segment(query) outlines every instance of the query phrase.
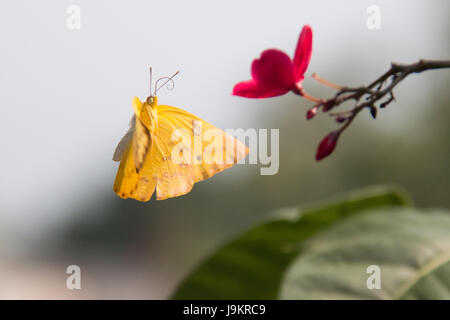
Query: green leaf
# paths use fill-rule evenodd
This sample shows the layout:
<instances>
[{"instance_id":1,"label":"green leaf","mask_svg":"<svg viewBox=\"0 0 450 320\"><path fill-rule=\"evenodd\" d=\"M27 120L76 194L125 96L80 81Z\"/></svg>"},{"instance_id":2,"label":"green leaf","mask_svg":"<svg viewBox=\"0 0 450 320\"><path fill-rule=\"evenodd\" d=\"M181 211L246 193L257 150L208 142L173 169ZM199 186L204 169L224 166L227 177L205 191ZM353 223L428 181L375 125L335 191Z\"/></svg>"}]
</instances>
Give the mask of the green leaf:
<instances>
[{"instance_id":1,"label":"green leaf","mask_svg":"<svg viewBox=\"0 0 450 320\"><path fill-rule=\"evenodd\" d=\"M336 222L368 209L387 206L403 206L409 204L406 196L396 189L385 187L376 187L352 193L328 204L309 209L293 208L277 211L270 220L251 229L227 244L196 268L181 284L173 295L173 299L277 299L281 279L286 269L299 252L299 243L307 239Z\"/></svg>"},{"instance_id":2,"label":"green leaf","mask_svg":"<svg viewBox=\"0 0 450 320\"><path fill-rule=\"evenodd\" d=\"M282 282L280 298L287 299L450 299L450 213L442 211L421 211L410 208L385 208L374 210L364 215L356 216L332 227L303 243L302 253L290 266ZM380 271L380 288L368 289L367 279L372 276L372 272L367 273L367 267L377 265Z\"/></svg>"},{"instance_id":3,"label":"green leaf","mask_svg":"<svg viewBox=\"0 0 450 320\"><path fill-rule=\"evenodd\" d=\"M424 276L413 285L401 298L404 299L446 299L450 299L450 263L447 259L447 262L442 264L442 266L436 268Z\"/></svg>"}]
</instances>

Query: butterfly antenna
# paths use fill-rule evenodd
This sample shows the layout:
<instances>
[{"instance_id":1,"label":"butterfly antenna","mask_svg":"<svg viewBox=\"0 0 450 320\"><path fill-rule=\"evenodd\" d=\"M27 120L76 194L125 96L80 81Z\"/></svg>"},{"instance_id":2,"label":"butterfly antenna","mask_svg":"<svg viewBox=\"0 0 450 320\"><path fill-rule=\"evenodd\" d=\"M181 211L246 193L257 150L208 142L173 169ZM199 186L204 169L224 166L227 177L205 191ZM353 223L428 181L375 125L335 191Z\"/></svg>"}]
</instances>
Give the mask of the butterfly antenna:
<instances>
[{"instance_id":1,"label":"butterfly antenna","mask_svg":"<svg viewBox=\"0 0 450 320\"><path fill-rule=\"evenodd\" d=\"M179 72L180 71L176 71L171 77L163 77L158 79L155 84L155 89L154 94L156 97L156 92L170 82L171 84L171 86L167 88L170 90L172 90L174 86L174 82L173 79ZM158 85L159 81L163 80L166 79L166 81L162 84L159 87Z\"/></svg>"},{"instance_id":2,"label":"butterfly antenna","mask_svg":"<svg viewBox=\"0 0 450 320\"><path fill-rule=\"evenodd\" d=\"M149 81L150 79L149 88L149 92L151 96L152 90L152 68L150 65L149 70L149 79L150 77Z\"/></svg>"}]
</instances>

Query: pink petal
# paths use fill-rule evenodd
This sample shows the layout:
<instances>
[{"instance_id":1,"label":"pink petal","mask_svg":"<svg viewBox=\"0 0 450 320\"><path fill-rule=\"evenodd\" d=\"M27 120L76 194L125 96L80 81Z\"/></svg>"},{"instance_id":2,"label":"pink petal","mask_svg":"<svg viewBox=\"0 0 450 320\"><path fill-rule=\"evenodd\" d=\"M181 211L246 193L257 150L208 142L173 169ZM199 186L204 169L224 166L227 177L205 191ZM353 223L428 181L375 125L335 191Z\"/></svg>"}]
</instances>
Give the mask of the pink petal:
<instances>
[{"instance_id":1,"label":"pink petal","mask_svg":"<svg viewBox=\"0 0 450 320\"><path fill-rule=\"evenodd\" d=\"M290 89L277 88L264 86L258 83L254 80L247 81L241 82L234 86L232 94L238 96L249 98L265 98L277 96L287 93Z\"/></svg>"},{"instance_id":2,"label":"pink petal","mask_svg":"<svg viewBox=\"0 0 450 320\"><path fill-rule=\"evenodd\" d=\"M270 49L264 51L261 55L260 59L255 59L252 64L252 76L255 81L266 86L291 89L293 83L292 62L289 56L280 50L274 49Z\"/></svg>"},{"instance_id":3,"label":"pink petal","mask_svg":"<svg viewBox=\"0 0 450 320\"><path fill-rule=\"evenodd\" d=\"M295 83L301 82L304 78L304 74L309 64L311 58L312 50L312 30L309 25L305 25L303 28L299 38L293 61L293 74Z\"/></svg>"},{"instance_id":4,"label":"pink petal","mask_svg":"<svg viewBox=\"0 0 450 320\"><path fill-rule=\"evenodd\" d=\"M294 85L292 69L292 62L290 57L280 50L272 49L264 51L259 59L255 59L252 64L251 70L253 79L251 80L239 83L233 88L233 94L245 97L254 98L264 98L282 95L294 88Z\"/></svg>"}]
</instances>

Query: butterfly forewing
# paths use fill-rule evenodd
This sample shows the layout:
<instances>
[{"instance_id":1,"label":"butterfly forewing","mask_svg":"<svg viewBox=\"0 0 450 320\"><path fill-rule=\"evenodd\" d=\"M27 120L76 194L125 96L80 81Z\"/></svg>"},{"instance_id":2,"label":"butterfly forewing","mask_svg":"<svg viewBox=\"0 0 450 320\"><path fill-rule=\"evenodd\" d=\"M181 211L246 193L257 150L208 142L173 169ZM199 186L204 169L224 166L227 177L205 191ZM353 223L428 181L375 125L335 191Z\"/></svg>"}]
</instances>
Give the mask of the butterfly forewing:
<instances>
[{"instance_id":1,"label":"butterfly forewing","mask_svg":"<svg viewBox=\"0 0 450 320\"><path fill-rule=\"evenodd\" d=\"M151 138L149 130L139 118L136 118L133 139L133 156L135 165L137 172L141 169L143 165L150 150L151 144Z\"/></svg>"}]
</instances>

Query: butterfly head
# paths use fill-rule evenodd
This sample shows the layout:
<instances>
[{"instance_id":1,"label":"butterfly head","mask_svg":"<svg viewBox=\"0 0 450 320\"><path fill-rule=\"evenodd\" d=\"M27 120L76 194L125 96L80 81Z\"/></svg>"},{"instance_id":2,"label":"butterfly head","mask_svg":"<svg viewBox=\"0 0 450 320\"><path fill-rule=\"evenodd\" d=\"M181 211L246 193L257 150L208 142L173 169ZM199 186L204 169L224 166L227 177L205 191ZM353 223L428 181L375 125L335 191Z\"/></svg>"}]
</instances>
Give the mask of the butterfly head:
<instances>
[{"instance_id":1,"label":"butterfly head","mask_svg":"<svg viewBox=\"0 0 450 320\"><path fill-rule=\"evenodd\" d=\"M157 105L157 97L152 95L151 94L148 98L147 96L146 102L149 106L153 107L153 106Z\"/></svg>"}]
</instances>

